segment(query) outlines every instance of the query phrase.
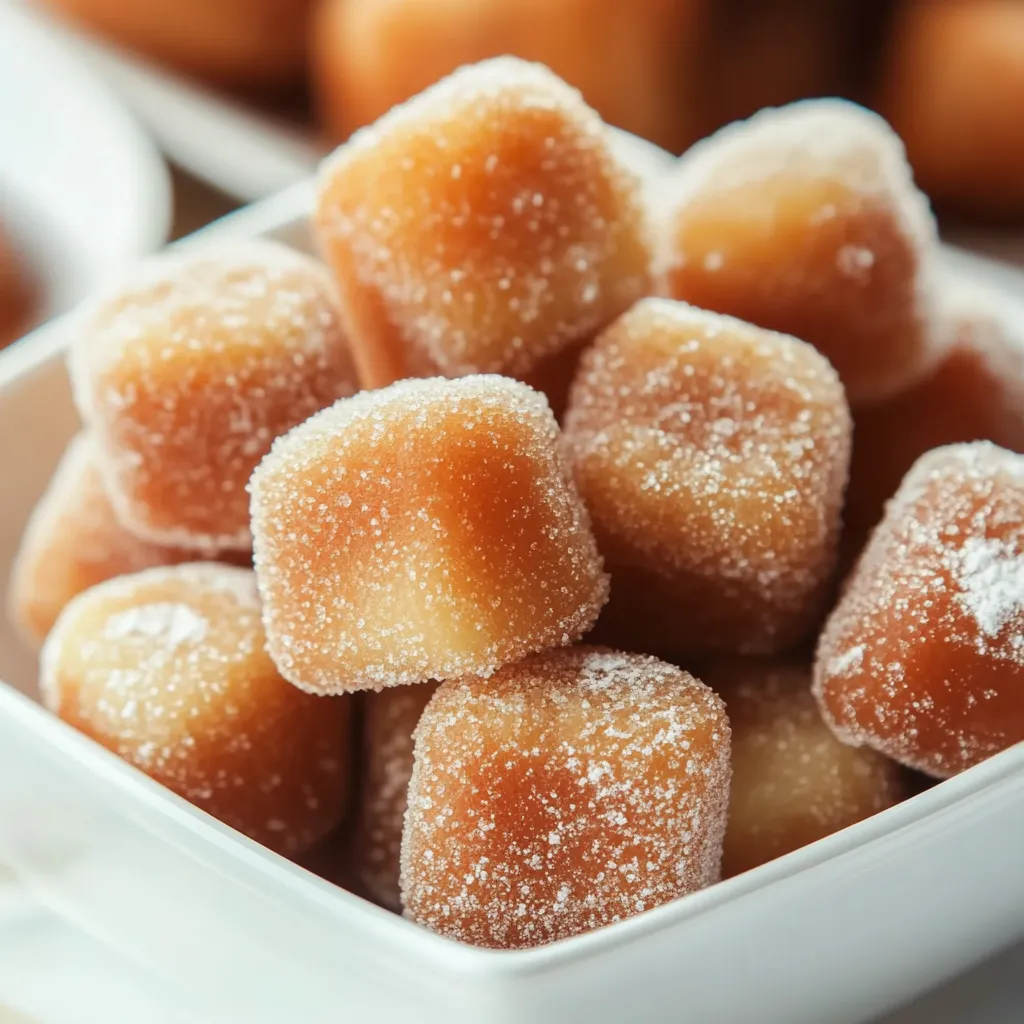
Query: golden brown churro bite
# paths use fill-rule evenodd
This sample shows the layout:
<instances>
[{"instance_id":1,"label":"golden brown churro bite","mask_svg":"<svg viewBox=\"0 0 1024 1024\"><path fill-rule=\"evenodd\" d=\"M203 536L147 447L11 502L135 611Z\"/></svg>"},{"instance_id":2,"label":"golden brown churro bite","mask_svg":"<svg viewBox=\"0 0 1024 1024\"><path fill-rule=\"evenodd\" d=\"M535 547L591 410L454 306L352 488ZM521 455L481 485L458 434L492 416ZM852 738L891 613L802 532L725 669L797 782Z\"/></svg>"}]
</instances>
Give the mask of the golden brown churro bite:
<instances>
[{"instance_id":1,"label":"golden brown churro bite","mask_svg":"<svg viewBox=\"0 0 1024 1024\"><path fill-rule=\"evenodd\" d=\"M349 702L343 698L318 698L297 690L280 677L266 653L253 571L209 562L157 568L110 580L78 596L65 608L43 649L40 685L46 704L64 720L208 813L278 852L296 855L327 834L341 820L348 803L350 781Z\"/></svg>"},{"instance_id":2,"label":"golden brown churro bite","mask_svg":"<svg viewBox=\"0 0 1024 1024\"><path fill-rule=\"evenodd\" d=\"M544 397L523 384L497 375L451 379L408 380L337 403L279 440L253 476L251 487L256 564L271 655L286 679L312 692L329 693L407 684L470 674L487 674L534 651L573 642L591 627L607 597L607 585L587 517L560 449L558 428Z\"/></svg>"},{"instance_id":3,"label":"golden brown churro bite","mask_svg":"<svg viewBox=\"0 0 1024 1024\"><path fill-rule=\"evenodd\" d=\"M818 348L835 365L853 405L890 396L921 378L939 359L946 338L933 316L935 224L925 198L914 186L900 140L877 115L842 100L819 100L763 111L698 143L681 159L666 192L662 257L671 296L800 338Z\"/></svg>"},{"instance_id":4,"label":"golden brown churro bite","mask_svg":"<svg viewBox=\"0 0 1024 1024\"><path fill-rule=\"evenodd\" d=\"M99 465L117 515L131 531L154 542L201 550L251 547L246 481L274 438L325 406L355 390L354 371L339 319L336 289L325 266L279 243L254 240L222 248L159 256L81 319L68 359L78 407L95 441Z\"/></svg>"},{"instance_id":5,"label":"golden brown churro bite","mask_svg":"<svg viewBox=\"0 0 1024 1024\"><path fill-rule=\"evenodd\" d=\"M839 741L822 719L810 689L811 675L809 666L793 662L747 659L715 664L702 674L725 702L732 730L732 779L722 867L723 877L731 877L843 829L896 803L909 794L904 771L896 763L867 748L852 748Z\"/></svg>"},{"instance_id":6,"label":"golden brown churro bite","mask_svg":"<svg viewBox=\"0 0 1024 1024\"><path fill-rule=\"evenodd\" d=\"M12 571L9 592L9 612L25 636L34 643L42 642L62 609L75 595L104 580L153 567L194 560L196 553L143 541L124 529L115 516L99 474L93 444L85 433L73 438L26 527Z\"/></svg>"},{"instance_id":7,"label":"golden brown churro bite","mask_svg":"<svg viewBox=\"0 0 1024 1024\"><path fill-rule=\"evenodd\" d=\"M631 649L674 655L765 653L784 651L808 635L823 611L834 563L850 444L850 420L839 378L821 355L803 342L670 300L650 299L640 302L603 333L584 357L571 393L564 429L576 477L613 580L611 601L598 626L601 639Z\"/></svg>"},{"instance_id":8,"label":"golden brown churro bite","mask_svg":"<svg viewBox=\"0 0 1024 1024\"><path fill-rule=\"evenodd\" d=\"M376 388L408 376L502 373L520 378L548 357L589 338L650 289L650 256L639 179L618 162L611 149L606 127L575 91L543 67L504 57L464 68L353 136L321 168L315 223L320 242L337 275L346 325L363 385Z\"/></svg>"},{"instance_id":9,"label":"golden brown churro bite","mask_svg":"<svg viewBox=\"0 0 1024 1024\"><path fill-rule=\"evenodd\" d=\"M413 733L438 684L427 683L413 686L393 687L365 694L362 713L361 764L358 811L351 859L353 871L359 887L377 903L396 911L401 909L399 880L401 843L407 804L408 788L413 766Z\"/></svg>"},{"instance_id":10,"label":"golden brown churro bite","mask_svg":"<svg viewBox=\"0 0 1024 1024\"><path fill-rule=\"evenodd\" d=\"M906 477L874 533L819 641L813 687L826 720L845 743L869 746L913 768L938 777L952 776L1024 738L1024 457L983 442L937 448L921 458Z\"/></svg>"},{"instance_id":11,"label":"golden brown churro bite","mask_svg":"<svg viewBox=\"0 0 1024 1024\"><path fill-rule=\"evenodd\" d=\"M445 682L430 701L416 731L414 764L402 854L402 898L408 916L448 937L489 947L520 948L546 943L620 920L692 892L718 880L729 783L729 726L722 703L713 692L684 671L651 658L579 646L533 656L484 679L469 677Z\"/></svg>"}]
</instances>

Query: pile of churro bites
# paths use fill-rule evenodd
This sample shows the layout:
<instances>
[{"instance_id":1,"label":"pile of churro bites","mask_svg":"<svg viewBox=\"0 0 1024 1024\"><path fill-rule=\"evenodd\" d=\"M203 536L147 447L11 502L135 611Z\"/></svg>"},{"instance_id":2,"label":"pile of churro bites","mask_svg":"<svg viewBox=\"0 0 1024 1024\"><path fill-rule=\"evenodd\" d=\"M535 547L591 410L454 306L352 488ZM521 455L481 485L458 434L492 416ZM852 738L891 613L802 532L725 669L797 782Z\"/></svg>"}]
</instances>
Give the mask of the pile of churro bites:
<instances>
[{"instance_id":1,"label":"pile of churro bites","mask_svg":"<svg viewBox=\"0 0 1024 1024\"><path fill-rule=\"evenodd\" d=\"M879 117L837 100L766 111L698 144L652 187L620 163L605 124L547 69L505 57L463 69L354 136L322 166L313 223L324 263L267 240L181 250L155 259L76 319L68 362L83 425L28 527L12 584L13 615L41 648L41 694L60 717L219 820L286 856L332 849L360 893L447 937L486 947L524 948L566 938L686 896L854 824L910 795L913 770L945 778L1024 738L1024 456L1024 327L1006 301L953 278L939 258L935 226L893 133Z\"/></svg>"}]
</instances>

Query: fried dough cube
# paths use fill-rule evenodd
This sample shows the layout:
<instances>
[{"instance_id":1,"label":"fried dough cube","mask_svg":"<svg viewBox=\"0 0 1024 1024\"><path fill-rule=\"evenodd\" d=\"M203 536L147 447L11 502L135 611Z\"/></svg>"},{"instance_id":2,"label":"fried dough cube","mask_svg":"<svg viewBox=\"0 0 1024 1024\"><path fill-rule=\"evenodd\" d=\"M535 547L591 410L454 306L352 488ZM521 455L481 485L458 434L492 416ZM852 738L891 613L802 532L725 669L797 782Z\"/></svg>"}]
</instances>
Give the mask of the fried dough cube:
<instances>
[{"instance_id":1,"label":"fried dough cube","mask_svg":"<svg viewBox=\"0 0 1024 1024\"><path fill-rule=\"evenodd\" d=\"M271 655L286 679L313 692L328 693L411 684L469 674L487 674L534 651L573 642L591 627L607 597L607 584L586 514L561 451L558 428L544 397L521 383L497 375L450 379L409 380L339 402L278 440L251 480L254 550Z\"/></svg>"},{"instance_id":2,"label":"fried dough cube","mask_svg":"<svg viewBox=\"0 0 1024 1024\"><path fill-rule=\"evenodd\" d=\"M351 858L353 874L361 890L378 904L395 911L401 910L399 878L401 841L407 805L408 788L413 766L413 733L438 684L428 683L414 686L394 687L365 695L362 713L361 765L358 808Z\"/></svg>"},{"instance_id":3,"label":"fried dough cube","mask_svg":"<svg viewBox=\"0 0 1024 1024\"><path fill-rule=\"evenodd\" d=\"M464 68L354 135L321 168L315 223L322 247L338 277L345 320L361 379L365 387L380 387L409 376L497 373L521 377L549 356L589 338L650 289L650 249L639 179L613 155L606 127L575 91L543 67L504 57Z\"/></svg>"},{"instance_id":4,"label":"fried dough cube","mask_svg":"<svg viewBox=\"0 0 1024 1024\"><path fill-rule=\"evenodd\" d=\"M919 459L888 506L818 643L813 689L826 720L843 742L871 747L908 766L944 779L1024 739L1024 457L983 442L937 448Z\"/></svg>"},{"instance_id":5,"label":"fried dough cube","mask_svg":"<svg viewBox=\"0 0 1024 1024\"><path fill-rule=\"evenodd\" d=\"M863 547L872 528L881 520L885 504L916 460L928 450L950 444L984 439L1013 451L1024 452L1024 309L1001 294L977 286L951 283L950 312L955 340L940 364L919 384L894 398L857 410L854 416L854 442L844 522L843 554L849 562Z\"/></svg>"},{"instance_id":6,"label":"fried dough cube","mask_svg":"<svg viewBox=\"0 0 1024 1024\"><path fill-rule=\"evenodd\" d=\"M276 242L255 240L226 246L160 255L83 315L70 350L69 365L77 405L97 445L100 469L118 516L131 531L154 542L198 550L251 547L246 483L274 438L355 389L354 370L340 321L336 290L328 270L318 262Z\"/></svg>"},{"instance_id":7,"label":"fried dough cube","mask_svg":"<svg viewBox=\"0 0 1024 1024\"><path fill-rule=\"evenodd\" d=\"M588 647L545 652L504 668L488 680L470 677L445 681L427 706L415 733L415 757L402 850L402 894L407 916L435 931L466 943L497 948L521 948L544 944L626 918L696 891L718 879L729 784L729 725L720 698L688 673L650 657Z\"/></svg>"},{"instance_id":8,"label":"fried dough cube","mask_svg":"<svg viewBox=\"0 0 1024 1024\"><path fill-rule=\"evenodd\" d=\"M301 692L280 677L266 653L253 571L206 562L150 569L107 581L79 595L65 608L44 645L41 662L41 688L46 705L61 718L170 789L223 822L280 853L296 856L340 823L348 803L351 778L348 699L318 698Z\"/></svg>"},{"instance_id":9,"label":"fried dough cube","mask_svg":"<svg viewBox=\"0 0 1024 1024\"><path fill-rule=\"evenodd\" d=\"M606 121L676 152L695 138L698 107L692 58L703 44L708 0L638 0L630 4L611 4L601 0L325 0L316 13L313 41L312 79L317 104L328 133L338 140L383 115L390 109L465 64L509 54L544 64L579 90Z\"/></svg>"},{"instance_id":10,"label":"fried dough cube","mask_svg":"<svg viewBox=\"0 0 1024 1024\"><path fill-rule=\"evenodd\" d=\"M603 643L670 656L766 654L787 650L812 631L822 615L834 565L850 446L850 419L840 381L824 357L800 341L669 300L647 298L609 327L585 355L570 396L564 431L579 486L612 578L612 598L597 628Z\"/></svg>"},{"instance_id":11,"label":"fried dough cube","mask_svg":"<svg viewBox=\"0 0 1024 1024\"><path fill-rule=\"evenodd\" d=\"M908 794L905 773L896 763L867 748L852 748L840 742L823 721L812 694L810 667L798 662L746 660L715 664L702 674L725 702L732 730L732 779L722 867L723 877L731 877L829 835L897 803Z\"/></svg>"},{"instance_id":12,"label":"fried dough cube","mask_svg":"<svg viewBox=\"0 0 1024 1024\"><path fill-rule=\"evenodd\" d=\"M891 396L923 377L939 358L947 339L934 316L936 227L925 197L914 187L900 140L878 116L841 100L814 100L766 111L722 130L684 154L666 190L661 256L671 296L796 337L817 347L836 366L853 406Z\"/></svg>"},{"instance_id":13,"label":"fried dough cube","mask_svg":"<svg viewBox=\"0 0 1024 1024\"><path fill-rule=\"evenodd\" d=\"M26 637L39 644L50 630L62 608L77 594L107 579L153 567L195 560L195 552L153 544L134 536L121 525L113 511L97 467L95 449L89 437L83 433L72 440L25 530L12 571L9 592L10 615ZM245 562L252 557L244 552L232 552L226 560Z\"/></svg>"}]
</instances>

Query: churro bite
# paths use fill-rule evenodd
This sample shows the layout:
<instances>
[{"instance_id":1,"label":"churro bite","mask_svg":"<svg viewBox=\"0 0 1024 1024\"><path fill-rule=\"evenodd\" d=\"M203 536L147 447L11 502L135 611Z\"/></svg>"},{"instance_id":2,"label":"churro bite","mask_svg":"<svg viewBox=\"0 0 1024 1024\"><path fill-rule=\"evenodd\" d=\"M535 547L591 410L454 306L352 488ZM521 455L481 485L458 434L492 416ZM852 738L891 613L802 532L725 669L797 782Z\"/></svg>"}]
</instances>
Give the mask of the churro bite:
<instances>
[{"instance_id":1,"label":"churro bite","mask_svg":"<svg viewBox=\"0 0 1024 1024\"><path fill-rule=\"evenodd\" d=\"M401 909L399 880L401 842L407 804L408 788L413 766L413 733L438 684L428 683L414 686L394 687L365 695L361 719L361 764L358 806L351 858L353 874L359 890L380 905L396 911Z\"/></svg>"},{"instance_id":2,"label":"churro bite","mask_svg":"<svg viewBox=\"0 0 1024 1024\"><path fill-rule=\"evenodd\" d=\"M305 69L308 30L307 25L315 0L170 0L123 3L118 0L43 0L43 4L91 31L163 64L216 85L277 93L283 88L299 86Z\"/></svg>"},{"instance_id":3,"label":"churro bite","mask_svg":"<svg viewBox=\"0 0 1024 1024\"><path fill-rule=\"evenodd\" d=\"M607 582L585 512L561 452L557 425L543 396L518 382L495 375L451 379L409 380L339 402L278 440L251 480L255 558L271 655L286 679L313 692L330 693L407 684L470 674L485 675L534 651L573 642L592 626L607 596Z\"/></svg>"},{"instance_id":4,"label":"churro bite","mask_svg":"<svg viewBox=\"0 0 1024 1024\"><path fill-rule=\"evenodd\" d=\"M14 341L30 327L40 299L38 283L33 279L27 261L4 229L4 224L0 220L0 350Z\"/></svg>"},{"instance_id":5,"label":"churro bite","mask_svg":"<svg viewBox=\"0 0 1024 1024\"><path fill-rule=\"evenodd\" d=\"M322 165L315 221L318 237L339 281L344 318L364 387L380 387L403 377L491 373L521 377L545 359L597 332L650 288L650 258L639 179L615 159L605 125L576 92L546 69L510 57L466 67L356 134Z\"/></svg>"},{"instance_id":6,"label":"churro bite","mask_svg":"<svg viewBox=\"0 0 1024 1024\"><path fill-rule=\"evenodd\" d=\"M851 423L842 387L825 357L803 342L670 300L646 299L616 321L585 355L571 393L564 429L577 480L613 581L611 601L598 626L602 642L674 656L780 652L801 641L817 624L834 565L841 504L848 468Z\"/></svg>"},{"instance_id":7,"label":"churro bite","mask_svg":"<svg viewBox=\"0 0 1024 1024\"><path fill-rule=\"evenodd\" d=\"M415 757L402 850L402 898L408 917L444 935L471 944L504 949L536 946L618 921L690 893L718 880L729 784L729 726L721 699L686 672L651 658L587 646L543 653L504 668L488 680L470 677L445 681L426 708L415 733Z\"/></svg>"},{"instance_id":8,"label":"churro bite","mask_svg":"<svg viewBox=\"0 0 1024 1024\"><path fill-rule=\"evenodd\" d=\"M666 193L662 255L670 295L799 338L816 346L836 366L853 404L886 398L920 379L940 357L946 337L933 321L932 304L936 227L925 197L915 188L899 139L879 117L853 104L837 100L815 100L766 111L724 129L691 149L680 161Z\"/></svg>"},{"instance_id":9,"label":"churro bite","mask_svg":"<svg viewBox=\"0 0 1024 1024\"><path fill-rule=\"evenodd\" d=\"M851 472L844 517L844 553L848 559L861 550L872 528L881 520L885 501L891 497L917 458L933 447L984 439L1013 451L1024 451L1024 306L979 286L951 282L950 315L954 337L952 346L938 366L920 383L895 398L856 410Z\"/></svg>"},{"instance_id":10,"label":"churro bite","mask_svg":"<svg viewBox=\"0 0 1024 1024\"><path fill-rule=\"evenodd\" d=\"M637 0L629 5L596 0L475 0L469 3L446 0L325 0L316 8L311 73L314 96L326 129L339 140L462 65L508 53L544 64L577 88L606 121L675 151L692 141L698 107L691 60L704 42L702 28L707 0Z\"/></svg>"},{"instance_id":11,"label":"churro bite","mask_svg":"<svg viewBox=\"0 0 1024 1024\"><path fill-rule=\"evenodd\" d=\"M937 448L918 460L887 507L819 641L813 687L826 721L845 743L872 747L908 766L941 778L955 774L1024 739L1024 457L983 442Z\"/></svg>"},{"instance_id":12,"label":"churro bite","mask_svg":"<svg viewBox=\"0 0 1024 1024\"><path fill-rule=\"evenodd\" d=\"M702 675L725 701L732 732L731 750L732 778L722 866L723 878L738 874L847 827L900 801L907 795L903 768L867 747L855 748L840 743L823 720L812 695L810 667L795 662L739 660L714 665Z\"/></svg>"},{"instance_id":13,"label":"churro bite","mask_svg":"<svg viewBox=\"0 0 1024 1024\"><path fill-rule=\"evenodd\" d=\"M152 567L194 560L196 553L143 541L123 528L114 513L98 472L95 449L89 437L83 434L72 440L25 530L11 575L9 602L11 616L28 639L41 643L65 605L79 593L107 579Z\"/></svg>"},{"instance_id":14,"label":"churro bite","mask_svg":"<svg viewBox=\"0 0 1024 1024\"><path fill-rule=\"evenodd\" d=\"M251 543L246 483L274 438L355 389L354 372L340 320L335 286L325 266L279 243L256 240L225 247L168 254L151 261L129 282L97 304L80 323L68 358L77 405L97 445L99 466L117 514L129 530L150 541L194 549L247 549Z\"/></svg>"},{"instance_id":15,"label":"churro bite","mask_svg":"<svg viewBox=\"0 0 1024 1024\"><path fill-rule=\"evenodd\" d=\"M908 154L923 188L937 201L989 217L1020 218L1024 213L1024 138L1020 113L1024 106L1024 60L1020 59L1024 29L1024 8L1018 0L902 0L895 11L882 70L878 104L906 143Z\"/></svg>"},{"instance_id":16,"label":"churro bite","mask_svg":"<svg viewBox=\"0 0 1024 1024\"><path fill-rule=\"evenodd\" d=\"M276 851L291 855L303 852L340 822L348 803L350 779L349 703L343 698L318 698L299 691L280 677L266 653L254 574L249 570L209 563L161 567L107 581L79 595L64 609L43 648L40 686L46 705L68 723L208 813Z\"/></svg>"}]
</instances>

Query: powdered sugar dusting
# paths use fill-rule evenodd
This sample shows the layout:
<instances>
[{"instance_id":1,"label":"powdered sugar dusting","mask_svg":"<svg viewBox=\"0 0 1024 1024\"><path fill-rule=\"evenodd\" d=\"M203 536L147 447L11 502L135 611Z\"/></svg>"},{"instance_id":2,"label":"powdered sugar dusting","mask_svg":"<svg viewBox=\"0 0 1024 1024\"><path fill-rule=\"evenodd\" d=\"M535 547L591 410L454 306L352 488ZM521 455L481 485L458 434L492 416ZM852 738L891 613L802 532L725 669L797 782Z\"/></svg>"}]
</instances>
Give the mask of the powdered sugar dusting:
<instances>
[{"instance_id":1,"label":"powdered sugar dusting","mask_svg":"<svg viewBox=\"0 0 1024 1024\"><path fill-rule=\"evenodd\" d=\"M452 380L409 380L340 402L280 439L254 474L251 485L255 558L271 655L286 679L316 692L337 692L404 684L471 673L485 674L534 650L570 643L592 625L608 591L587 517L561 453L558 428L543 396L503 376L477 376Z\"/></svg>"},{"instance_id":2,"label":"powdered sugar dusting","mask_svg":"<svg viewBox=\"0 0 1024 1024\"><path fill-rule=\"evenodd\" d=\"M911 766L941 777L951 775L1024 738L1024 710L1019 695L1024 673L1024 458L985 442L937 448L917 461L888 507L819 642L814 689L827 720L845 741L870 745Z\"/></svg>"},{"instance_id":3,"label":"powdered sugar dusting","mask_svg":"<svg viewBox=\"0 0 1024 1024\"><path fill-rule=\"evenodd\" d=\"M645 299L616 321L584 355L571 394L564 427L578 482L614 578L611 604L600 626L615 630L608 639L670 653L767 653L796 643L816 617L833 564L850 447L850 420L841 385L825 359L802 342L667 299Z\"/></svg>"},{"instance_id":4,"label":"powdered sugar dusting","mask_svg":"<svg viewBox=\"0 0 1024 1024\"><path fill-rule=\"evenodd\" d=\"M652 658L583 647L541 654L501 670L487 681L469 678L444 683L426 709L416 732L416 752L402 852L402 890L407 913L418 922L460 941L495 947L531 947L627 917L708 885L718 877L729 777L729 727L719 698L685 672Z\"/></svg>"},{"instance_id":5,"label":"powdered sugar dusting","mask_svg":"<svg viewBox=\"0 0 1024 1024\"><path fill-rule=\"evenodd\" d=\"M541 360L592 334L650 289L649 248L639 180L613 156L606 127L576 92L545 68L512 58L501 58L462 69L356 134L322 166L317 223L321 241L338 274L348 324L365 377L375 386L412 374L526 373ZM388 351L393 377L383 378L382 349Z\"/></svg>"},{"instance_id":6,"label":"powdered sugar dusting","mask_svg":"<svg viewBox=\"0 0 1024 1024\"><path fill-rule=\"evenodd\" d=\"M171 652L183 644L199 645L206 637L209 627L206 619L184 604L156 603L138 606L116 614L106 621L102 636L108 640L128 640L133 638L143 641L161 641Z\"/></svg>"},{"instance_id":7,"label":"powdered sugar dusting","mask_svg":"<svg viewBox=\"0 0 1024 1024\"><path fill-rule=\"evenodd\" d=\"M958 582L962 588L960 600L965 609L973 616L983 634L990 638L998 637L1010 622L1024 622L1024 553L1004 541L990 538L968 537L961 548ZM1020 642L1024 647L1024 636Z\"/></svg>"}]
</instances>

